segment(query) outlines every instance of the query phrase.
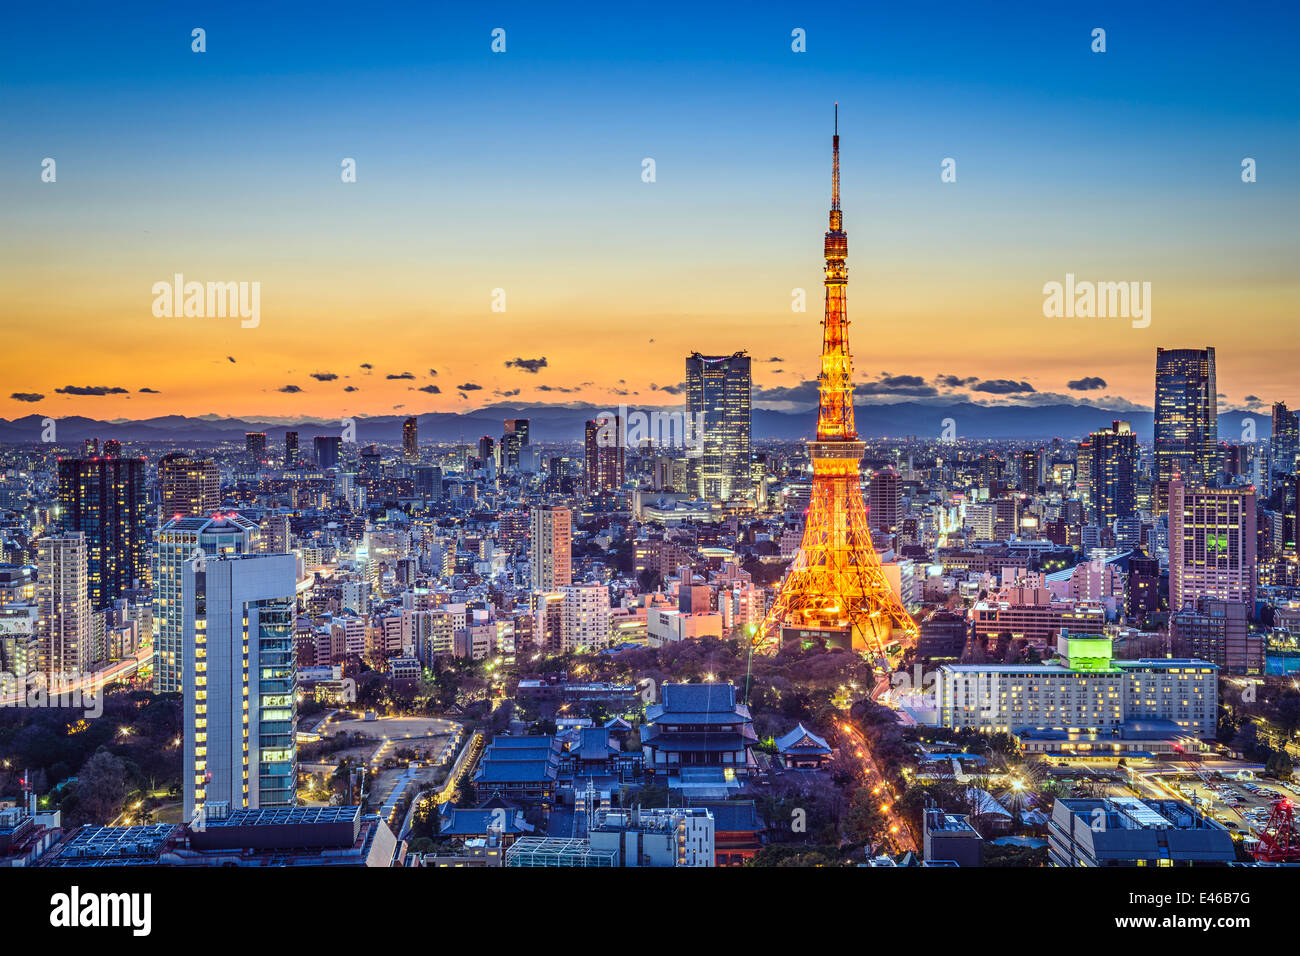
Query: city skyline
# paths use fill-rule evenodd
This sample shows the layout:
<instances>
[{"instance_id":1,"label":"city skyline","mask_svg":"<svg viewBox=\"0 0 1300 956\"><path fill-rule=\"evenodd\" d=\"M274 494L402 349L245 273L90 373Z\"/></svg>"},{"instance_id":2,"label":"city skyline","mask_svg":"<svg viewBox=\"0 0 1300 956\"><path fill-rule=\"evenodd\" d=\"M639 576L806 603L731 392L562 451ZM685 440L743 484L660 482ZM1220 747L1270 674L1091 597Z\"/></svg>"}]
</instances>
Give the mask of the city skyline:
<instances>
[{"instance_id":1,"label":"city skyline","mask_svg":"<svg viewBox=\"0 0 1300 956\"><path fill-rule=\"evenodd\" d=\"M446 43L436 58L385 20L366 24L342 61L343 27L270 18L255 36L240 30L244 7L211 18L207 53L189 51L189 22L173 16L58 24L69 51L48 80L47 25L20 13L8 78L50 105L40 116L0 111L14 133L0 149L1 195L17 224L2 246L14 341L0 361L0 414L146 418L165 413L326 417L452 411L501 401L677 404L683 355L747 350L755 357L755 408L808 400L818 360L806 341L817 320L818 264L806 247L820 229L817 137L837 99L846 146L846 200L855 237L857 328L872 335L876 354L859 357L857 396L872 403L956 396L1036 405L1066 400L1151 408L1150 358L1153 348L1201 348L1234 334L1219 358L1224 408L1300 403L1283 340L1294 300L1295 137L1271 48L1286 31L1267 36L1193 6L1176 26L1145 12L1101 11L1111 43L1103 56L1089 50L1091 19L1037 10L1012 27L955 10L953 34L915 42L931 25L919 13L843 21L869 39L866 59L825 18L801 19L808 52L792 53L788 16L761 10L746 24L692 11L693 30L671 32L675 71L651 62L667 26L556 22L522 11L504 16L508 50L493 55L488 23L417 21ZM1043 286L1067 279L1152 283L1152 323L1043 317ZM179 274L198 282L260 282L262 315L253 329L235 319L155 317L153 286ZM574 55L616 49L609 88L591 93ZM228 147L183 132L196 107L219 122ZM1211 25L1222 72L1203 75L1196 50ZM685 62L712 82L705 95L680 76ZM124 140L113 131L148 117L145 136ZM499 333L491 341L458 332L490 322ZM791 312L792 289L811 293L806 313ZM40 182L42 158L58 161L56 182ZM1241 181L1242 158L1258 162L1258 182ZM340 181L340 162L356 159L357 182ZM956 182L940 180L947 158L955 159ZM643 182L643 159L655 160L655 182ZM78 43L82 30L117 44ZM505 312L491 311L497 289L505 290Z\"/></svg>"}]
</instances>

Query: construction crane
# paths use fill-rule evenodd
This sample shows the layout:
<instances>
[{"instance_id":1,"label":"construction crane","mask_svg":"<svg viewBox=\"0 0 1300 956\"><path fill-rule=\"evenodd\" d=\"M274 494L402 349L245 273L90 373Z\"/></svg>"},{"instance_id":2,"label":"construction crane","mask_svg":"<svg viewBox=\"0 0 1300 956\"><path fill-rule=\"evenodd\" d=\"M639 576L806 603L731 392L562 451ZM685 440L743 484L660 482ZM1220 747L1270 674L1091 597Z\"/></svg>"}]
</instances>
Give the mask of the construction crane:
<instances>
[{"instance_id":1,"label":"construction crane","mask_svg":"<svg viewBox=\"0 0 1300 956\"><path fill-rule=\"evenodd\" d=\"M1256 861L1272 863L1285 863L1300 862L1300 833L1297 833L1294 817L1294 807L1292 801L1286 798L1279 798L1272 803L1272 809L1268 822L1257 831L1259 842L1249 851Z\"/></svg>"}]
</instances>

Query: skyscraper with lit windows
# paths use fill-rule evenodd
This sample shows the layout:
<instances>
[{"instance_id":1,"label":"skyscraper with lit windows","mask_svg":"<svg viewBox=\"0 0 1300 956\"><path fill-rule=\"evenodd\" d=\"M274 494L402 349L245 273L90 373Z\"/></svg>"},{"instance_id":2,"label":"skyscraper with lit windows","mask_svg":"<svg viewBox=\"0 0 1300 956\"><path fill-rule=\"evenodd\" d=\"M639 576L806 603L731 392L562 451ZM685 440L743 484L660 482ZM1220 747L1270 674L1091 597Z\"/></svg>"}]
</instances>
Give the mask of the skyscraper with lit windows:
<instances>
[{"instance_id":1,"label":"skyscraper with lit windows","mask_svg":"<svg viewBox=\"0 0 1300 956\"><path fill-rule=\"evenodd\" d=\"M138 583L149 582L149 517L147 511L144 460L139 458L64 459L58 462L59 483L60 525L63 532L84 532L88 552L88 585L92 608L103 609Z\"/></svg>"},{"instance_id":2,"label":"skyscraper with lit windows","mask_svg":"<svg viewBox=\"0 0 1300 956\"><path fill-rule=\"evenodd\" d=\"M1095 524L1112 528L1116 520L1132 518L1136 512L1136 481L1138 461L1138 452L1136 435L1128 422L1114 421L1111 427L1090 433L1091 450L1090 461L1091 476L1090 485L1091 514Z\"/></svg>"},{"instance_id":3,"label":"skyscraper with lit windows","mask_svg":"<svg viewBox=\"0 0 1300 956\"><path fill-rule=\"evenodd\" d=\"M153 626L154 636L153 684L155 693L174 693L182 690L184 632L188 610L184 602L183 578L186 566L202 555L202 560L227 555L250 553L256 550L259 537L257 524L240 514L210 515L204 516L182 517L167 521L159 532L154 548Z\"/></svg>"},{"instance_id":4,"label":"skyscraper with lit windows","mask_svg":"<svg viewBox=\"0 0 1300 956\"><path fill-rule=\"evenodd\" d=\"M1256 591L1257 541L1256 495L1254 487L1208 488L1191 487L1176 477L1169 482L1169 549L1170 613L1176 613L1204 597L1246 604L1253 615Z\"/></svg>"},{"instance_id":5,"label":"skyscraper with lit windows","mask_svg":"<svg viewBox=\"0 0 1300 956\"><path fill-rule=\"evenodd\" d=\"M728 356L707 356L697 352L686 358L686 377L688 428L700 428L701 434L692 436L701 446L688 451L687 466L688 493L705 501L723 501L744 496L752 490L750 465L752 372L750 355L740 351Z\"/></svg>"},{"instance_id":6,"label":"skyscraper with lit windows","mask_svg":"<svg viewBox=\"0 0 1300 956\"><path fill-rule=\"evenodd\" d=\"M1154 420L1155 485L1154 502L1156 513L1164 513L1168 504L1168 484L1175 474L1181 475L1187 487L1202 486L1214 483L1218 474L1217 394L1215 351L1213 347L1204 349L1157 349Z\"/></svg>"},{"instance_id":7,"label":"skyscraper with lit windows","mask_svg":"<svg viewBox=\"0 0 1300 956\"><path fill-rule=\"evenodd\" d=\"M226 802L231 810L295 806L297 769L296 712L297 675L294 642L296 558L287 555L234 555L186 563L182 584L186 611L184 631L184 812L187 822L212 802Z\"/></svg>"},{"instance_id":8,"label":"skyscraper with lit windows","mask_svg":"<svg viewBox=\"0 0 1300 956\"><path fill-rule=\"evenodd\" d=\"M215 460L193 458L183 453L173 452L162 457L159 462L160 507L159 512L162 521L180 517L208 517L220 506L220 478Z\"/></svg>"},{"instance_id":9,"label":"skyscraper with lit windows","mask_svg":"<svg viewBox=\"0 0 1300 956\"><path fill-rule=\"evenodd\" d=\"M404 456L407 461L419 461L418 433L418 420L414 417L408 417L403 423L403 444Z\"/></svg>"}]
</instances>

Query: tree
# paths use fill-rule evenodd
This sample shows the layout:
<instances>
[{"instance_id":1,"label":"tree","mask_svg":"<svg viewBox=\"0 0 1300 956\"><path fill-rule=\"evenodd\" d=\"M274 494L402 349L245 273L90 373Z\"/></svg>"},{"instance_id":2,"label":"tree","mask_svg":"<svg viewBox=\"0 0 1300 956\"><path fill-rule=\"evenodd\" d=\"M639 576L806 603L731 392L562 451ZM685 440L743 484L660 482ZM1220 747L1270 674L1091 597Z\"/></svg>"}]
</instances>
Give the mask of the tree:
<instances>
[{"instance_id":1,"label":"tree","mask_svg":"<svg viewBox=\"0 0 1300 956\"><path fill-rule=\"evenodd\" d=\"M875 795L866 787L860 787L854 792L850 802L850 807L844 819L844 827L846 835L851 842L864 845L874 843L886 832L888 825L887 820L880 808L879 797Z\"/></svg>"},{"instance_id":2,"label":"tree","mask_svg":"<svg viewBox=\"0 0 1300 956\"><path fill-rule=\"evenodd\" d=\"M76 814L81 823L106 824L119 810L126 796L126 768L121 760L105 749L101 749L90 758L79 772L75 790L77 799Z\"/></svg>"}]
</instances>

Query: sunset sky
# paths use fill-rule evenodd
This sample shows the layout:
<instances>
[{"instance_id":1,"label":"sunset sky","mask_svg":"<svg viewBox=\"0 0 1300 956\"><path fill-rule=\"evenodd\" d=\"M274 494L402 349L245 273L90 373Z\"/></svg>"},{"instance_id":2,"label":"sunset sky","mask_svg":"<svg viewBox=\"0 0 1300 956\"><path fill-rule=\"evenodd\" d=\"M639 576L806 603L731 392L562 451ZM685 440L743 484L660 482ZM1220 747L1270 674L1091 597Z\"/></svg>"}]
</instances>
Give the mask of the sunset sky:
<instances>
[{"instance_id":1,"label":"sunset sky","mask_svg":"<svg viewBox=\"0 0 1300 956\"><path fill-rule=\"evenodd\" d=\"M427 4L316 3L299 15L268 4L15 5L0 39L0 289L4 290L0 416L339 415L457 411L500 401L672 404L687 353L748 350L755 358L756 401L804 403L820 349L821 243L829 201L831 105L839 100L851 331L859 394L884 401L952 395L984 401L1080 401L1151 406L1155 347L1217 347L1221 408L1300 399L1296 326L1300 287L1300 100L1293 74L1300 16L1294 4L1032 4L903 5L907 10L745 4L743 19L684 4L572 5L567 13L511 4L464 12ZM178 273L188 280L261 282L261 325L246 330L233 318L155 318L151 286ZM1044 318L1042 285L1066 277L1152 283L1152 321ZM207 53L191 53L191 28L206 29ZM1107 29L1107 52L1091 53L1093 27ZM356 159L357 183L339 181L343 158ZM956 159L957 183L939 181L943 158ZM808 290L807 313L790 311L795 287ZM1257 161L1258 182L1242 183L1242 158ZM807 31L807 53L791 52L793 28ZM494 27L506 29L506 53L490 52ZM40 181L44 157L56 159L57 182ZM505 289L506 312L491 311L493 289ZM645 157L656 161L656 182L641 181Z\"/></svg>"}]
</instances>

